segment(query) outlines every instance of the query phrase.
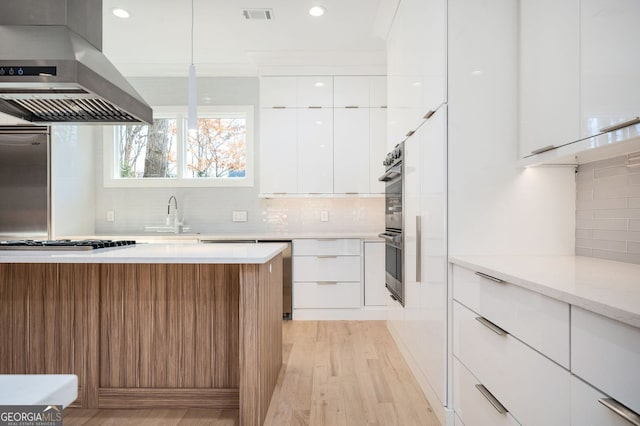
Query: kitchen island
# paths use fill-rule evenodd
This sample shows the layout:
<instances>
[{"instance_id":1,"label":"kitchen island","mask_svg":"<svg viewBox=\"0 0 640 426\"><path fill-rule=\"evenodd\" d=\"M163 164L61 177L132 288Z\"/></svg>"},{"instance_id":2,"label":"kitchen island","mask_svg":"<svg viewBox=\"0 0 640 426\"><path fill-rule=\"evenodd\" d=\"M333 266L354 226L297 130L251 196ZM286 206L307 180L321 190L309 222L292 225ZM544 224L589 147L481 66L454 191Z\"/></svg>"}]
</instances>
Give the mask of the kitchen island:
<instances>
[{"instance_id":1,"label":"kitchen island","mask_svg":"<svg viewBox=\"0 0 640 426\"><path fill-rule=\"evenodd\" d=\"M282 362L281 332L282 268L281 252L287 246L276 243L261 244L147 244L82 252L24 251L0 251L0 335L4 337L0 350L0 374L77 374L79 386L77 406L88 408L121 408L142 407L239 409L241 425L262 424Z\"/></svg>"}]
</instances>

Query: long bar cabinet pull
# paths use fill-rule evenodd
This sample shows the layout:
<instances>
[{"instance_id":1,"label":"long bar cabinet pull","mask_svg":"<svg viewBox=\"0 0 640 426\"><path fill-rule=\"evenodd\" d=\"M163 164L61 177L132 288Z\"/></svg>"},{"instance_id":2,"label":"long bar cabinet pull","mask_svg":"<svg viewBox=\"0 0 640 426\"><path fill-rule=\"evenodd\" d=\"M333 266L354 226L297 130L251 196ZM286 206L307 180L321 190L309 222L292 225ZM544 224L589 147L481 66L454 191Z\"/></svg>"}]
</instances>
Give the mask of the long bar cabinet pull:
<instances>
[{"instance_id":1,"label":"long bar cabinet pull","mask_svg":"<svg viewBox=\"0 0 640 426\"><path fill-rule=\"evenodd\" d=\"M499 283L504 283L504 280L497 278L481 272L475 272L475 275L477 275L483 278Z\"/></svg>"},{"instance_id":2,"label":"long bar cabinet pull","mask_svg":"<svg viewBox=\"0 0 640 426\"><path fill-rule=\"evenodd\" d=\"M335 255L320 255L315 257L322 259L334 259L338 257Z\"/></svg>"},{"instance_id":3,"label":"long bar cabinet pull","mask_svg":"<svg viewBox=\"0 0 640 426\"><path fill-rule=\"evenodd\" d=\"M640 117L636 117L627 121L608 126L600 129L600 132L604 133L622 129L633 125L638 124L640 123Z\"/></svg>"},{"instance_id":4,"label":"long bar cabinet pull","mask_svg":"<svg viewBox=\"0 0 640 426\"><path fill-rule=\"evenodd\" d=\"M483 317L475 317L476 320L483 325L488 328L493 332L501 336L505 336L509 333L492 322Z\"/></svg>"},{"instance_id":5,"label":"long bar cabinet pull","mask_svg":"<svg viewBox=\"0 0 640 426\"><path fill-rule=\"evenodd\" d=\"M422 262L421 249L422 229L421 231L422 225L422 221L421 216L416 216L416 282L421 283L422 281Z\"/></svg>"},{"instance_id":6,"label":"long bar cabinet pull","mask_svg":"<svg viewBox=\"0 0 640 426\"><path fill-rule=\"evenodd\" d=\"M601 398L597 401L619 416L636 426L640 426L640 415L617 401L611 398Z\"/></svg>"},{"instance_id":7,"label":"long bar cabinet pull","mask_svg":"<svg viewBox=\"0 0 640 426\"><path fill-rule=\"evenodd\" d=\"M500 414L505 414L509 411L499 402L499 400L493 396L489 390L482 384L476 384L475 386L478 390Z\"/></svg>"}]
</instances>

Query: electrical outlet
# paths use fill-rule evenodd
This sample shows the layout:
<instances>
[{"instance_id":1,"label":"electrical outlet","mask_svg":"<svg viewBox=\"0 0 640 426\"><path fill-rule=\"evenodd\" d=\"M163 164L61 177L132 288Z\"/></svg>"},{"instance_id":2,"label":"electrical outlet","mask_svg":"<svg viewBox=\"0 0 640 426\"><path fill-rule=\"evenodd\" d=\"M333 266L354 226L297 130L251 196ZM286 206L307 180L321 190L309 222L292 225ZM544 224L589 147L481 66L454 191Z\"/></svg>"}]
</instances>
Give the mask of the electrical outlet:
<instances>
[{"instance_id":1,"label":"electrical outlet","mask_svg":"<svg viewBox=\"0 0 640 426\"><path fill-rule=\"evenodd\" d=\"M329 212L327 211L321 211L320 218L321 222L328 222L329 220Z\"/></svg>"},{"instance_id":2,"label":"electrical outlet","mask_svg":"<svg viewBox=\"0 0 640 426\"><path fill-rule=\"evenodd\" d=\"M108 210L107 213L107 222L114 222L115 218L115 214L113 210Z\"/></svg>"},{"instance_id":3,"label":"electrical outlet","mask_svg":"<svg viewBox=\"0 0 640 426\"><path fill-rule=\"evenodd\" d=\"M234 222L247 222L248 218L248 214L247 211L233 211L232 216L233 223Z\"/></svg>"}]
</instances>

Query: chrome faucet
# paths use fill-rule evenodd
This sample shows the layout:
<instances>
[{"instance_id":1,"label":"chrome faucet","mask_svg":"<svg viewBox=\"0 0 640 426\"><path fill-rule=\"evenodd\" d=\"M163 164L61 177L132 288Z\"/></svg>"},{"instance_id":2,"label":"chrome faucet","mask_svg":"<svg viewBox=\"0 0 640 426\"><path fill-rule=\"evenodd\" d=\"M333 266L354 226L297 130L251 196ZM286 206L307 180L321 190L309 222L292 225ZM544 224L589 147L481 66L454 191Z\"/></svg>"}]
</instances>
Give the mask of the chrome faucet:
<instances>
[{"instance_id":1,"label":"chrome faucet","mask_svg":"<svg viewBox=\"0 0 640 426\"><path fill-rule=\"evenodd\" d=\"M179 229L181 224L179 221L178 212L178 203L176 197L173 195L168 199L166 224L172 226L173 226L175 234L179 233ZM174 212L173 223L171 223L171 203L172 199L174 202Z\"/></svg>"}]
</instances>

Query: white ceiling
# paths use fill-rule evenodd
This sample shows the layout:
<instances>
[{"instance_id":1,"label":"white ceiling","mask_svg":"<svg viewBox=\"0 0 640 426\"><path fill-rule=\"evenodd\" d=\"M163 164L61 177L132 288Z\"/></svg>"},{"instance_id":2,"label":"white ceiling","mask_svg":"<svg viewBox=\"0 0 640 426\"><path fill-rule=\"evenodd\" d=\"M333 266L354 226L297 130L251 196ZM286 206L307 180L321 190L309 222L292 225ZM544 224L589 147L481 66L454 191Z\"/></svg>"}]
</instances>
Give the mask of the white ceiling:
<instances>
[{"instance_id":1,"label":"white ceiling","mask_svg":"<svg viewBox=\"0 0 640 426\"><path fill-rule=\"evenodd\" d=\"M352 69L355 73L364 68L385 69L384 39L398 0L194 0L195 20L194 61L199 75L247 75L268 74L271 70L291 67ZM153 76L186 75L191 58L191 0L103 0L103 52L127 76ZM245 8L270 8L273 12L273 20L246 20L240 11ZM308 13L309 7L318 4L324 6L327 11L321 18L313 18ZM132 13L129 19L116 18L111 12L114 7L121 7Z\"/></svg>"}]
</instances>

